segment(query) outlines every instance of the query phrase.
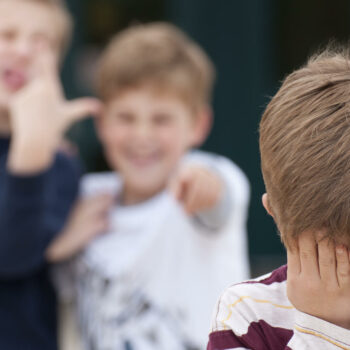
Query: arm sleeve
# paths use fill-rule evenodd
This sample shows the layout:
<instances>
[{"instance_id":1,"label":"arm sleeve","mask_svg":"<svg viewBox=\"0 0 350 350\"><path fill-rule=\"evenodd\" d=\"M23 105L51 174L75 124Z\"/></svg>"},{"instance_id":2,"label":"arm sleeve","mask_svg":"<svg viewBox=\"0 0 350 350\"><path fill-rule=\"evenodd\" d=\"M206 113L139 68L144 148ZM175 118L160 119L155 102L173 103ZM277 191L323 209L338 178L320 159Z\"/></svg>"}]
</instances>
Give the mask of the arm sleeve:
<instances>
[{"instance_id":1,"label":"arm sleeve","mask_svg":"<svg viewBox=\"0 0 350 350\"><path fill-rule=\"evenodd\" d=\"M224 183L224 187L222 195L220 199L216 205L212 209L200 212L193 217L198 222L203 225L210 230L214 231L218 229L224 225L227 221L231 212L233 203L232 202L232 197L230 194L228 187L226 183Z\"/></svg>"},{"instance_id":2,"label":"arm sleeve","mask_svg":"<svg viewBox=\"0 0 350 350\"><path fill-rule=\"evenodd\" d=\"M74 166L68 158L63 156L57 156L52 168L42 173L32 176L19 176L9 173L6 168L6 160L1 161L0 167L0 278L3 279L23 277L42 267L45 261L44 254L47 246L51 240L63 227L71 205L75 197L79 174L78 166Z\"/></svg>"}]
</instances>

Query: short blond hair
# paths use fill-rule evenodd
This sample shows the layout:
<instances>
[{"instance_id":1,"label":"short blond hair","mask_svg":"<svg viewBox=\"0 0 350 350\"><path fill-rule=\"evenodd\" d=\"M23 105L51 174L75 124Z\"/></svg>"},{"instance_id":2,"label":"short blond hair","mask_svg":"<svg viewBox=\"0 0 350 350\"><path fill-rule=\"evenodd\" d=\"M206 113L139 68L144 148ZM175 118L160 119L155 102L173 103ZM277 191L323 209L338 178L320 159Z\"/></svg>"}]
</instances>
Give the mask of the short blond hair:
<instances>
[{"instance_id":1,"label":"short blond hair","mask_svg":"<svg viewBox=\"0 0 350 350\"><path fill-rule=\"evenodd\" d=\"M211 61L201 48L176 27L169 23L156 23L132 26L114 37L103 54L99 66L97 80L97 91L100 97L105 101L110 99L126 89L144 84L150 84L161 91L167 91L172 90L183 98L190 104L196 107L205 104L209 104L215 72Z\"/></svg>"},{"instance_id":2,"label":"short blond hair","mask_svg":"<svg viewBox=\"0 0 350 350\"><path fill-rule=\"evenodd\" d=\"M269 205L283 240L288 245L289 239L294 239L302 232L309 229L313 230L326 229L327 235L336 239L345 237L350 243L350 62L349 53L344 50L327 50L311 58L306 65L287 76L279 90L268 105L263 115L260 125L260 148L263 175L269 200Z\"/></svg>"},{"instance_id":3,"label":"short blond hair","mask_svg":"<svg viewBox=\"0 0 350 350\"><path fill-rule=\"evenodd\" d=\"M55 19L58 25L58 49L62 57L66 52L69 46L71 39L73 27L73 20L71 15L67 8L66 3L62 0L20 0L30 2L41 4L47 6L53 10L55 14Z\"/></svg>"}]
</instances>

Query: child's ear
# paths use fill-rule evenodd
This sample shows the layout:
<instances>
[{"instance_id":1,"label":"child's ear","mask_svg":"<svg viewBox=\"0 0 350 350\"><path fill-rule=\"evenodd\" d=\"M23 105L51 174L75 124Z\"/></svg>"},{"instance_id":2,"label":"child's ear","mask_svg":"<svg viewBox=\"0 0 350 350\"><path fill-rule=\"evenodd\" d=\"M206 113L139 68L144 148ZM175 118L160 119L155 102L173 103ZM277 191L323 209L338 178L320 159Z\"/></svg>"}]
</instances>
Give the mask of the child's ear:
<instances>
[{"instance_id":1,"label":"child's ear","mask_svg":"<svg viewBox=\"0 0 350 350\"><path fill-rule=\"evenodd\" d=\"M265 192L262 196L262 203L264 207L268 214L272 216L273 218L274 216L271 209L268 198L268 194L266 193Z\"/></svg>"},{"instance_id":2,"label":"child's ear","mask_svg":"<svg viewBox=\"0 0 350 350\"><path fill-rule=\"evenodd\" d=\"M203 107L199 110L197 112L194 123L194 130L192 146L197 147L198 147L204 143L204 142L207 138L211 130L213 122L213 113L212 109L209 105Z\"/></svg>"}]
</instances>

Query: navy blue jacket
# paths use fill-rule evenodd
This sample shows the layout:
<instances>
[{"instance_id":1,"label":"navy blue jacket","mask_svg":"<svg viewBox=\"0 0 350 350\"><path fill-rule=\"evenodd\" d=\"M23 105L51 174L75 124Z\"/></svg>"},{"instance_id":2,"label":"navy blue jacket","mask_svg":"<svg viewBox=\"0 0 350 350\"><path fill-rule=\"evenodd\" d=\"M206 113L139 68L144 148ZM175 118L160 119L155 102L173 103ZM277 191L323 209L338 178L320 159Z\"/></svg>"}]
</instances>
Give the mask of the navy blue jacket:
<instances>
[{"instance_id":1,"label":"navy blue jacket","mask_svg":"<svg viewBox=\"0 0 350 350\"><path fill-rule=\"evenodd\" d=\"M13 350L53 350L57 349L56 297L49 276L49 267L45 261L44 254L49 243L63 227L77 193L80 170L76 161L63 154L57 154L50 169L34 176L16 176L8 172L6 165L9 146L9 140L0 138L0 349Z\"/></svg>"}]
</instances>

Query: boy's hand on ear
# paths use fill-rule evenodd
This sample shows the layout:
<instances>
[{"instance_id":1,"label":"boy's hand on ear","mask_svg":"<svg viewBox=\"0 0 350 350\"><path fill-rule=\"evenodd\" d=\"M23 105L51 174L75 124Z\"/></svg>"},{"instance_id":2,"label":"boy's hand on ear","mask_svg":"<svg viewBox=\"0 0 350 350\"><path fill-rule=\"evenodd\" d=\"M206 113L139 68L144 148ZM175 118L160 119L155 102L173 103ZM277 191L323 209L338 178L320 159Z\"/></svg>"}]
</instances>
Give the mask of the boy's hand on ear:
<instances>
[{"instance_id":1,"label":"boy's hand on ear","mask_svg":"<svg viewBox=\"0 0 350 350\"><path fill-rule=\"evenodd\" d=\"M108 213L113 204L113 197L107 194L103 194L79 200L75 206L64 229L50 245L46 252L46 257L49 262L58 262L70 258L80 251L93 239L99 235L105 233L108 229Z\"/></svg>"},{"instance_id":2,"label":"boy's hand on ear","mask_svg":"<svg viewBox=\"0 0 350 350\"><path fill-rule=\"evenodd\" d=\"M200 166L194 166L187 165L180 169L179 171L172 180L170 184L170 190L177 200L181 202L186 212L191 215L197 214L199 212L212 209L218 202L221 197L223 189L223 185L222 181L218 175L210 170Z\"/></svg>"},{"instance_id":3,"label":"boy's hand on ear","mask_svg":"<svg viewBox=\"0 0 350 350\"><path fill-rule=\"evenodd\" d=\"M11 124L13 135L9 159L9 167L13 172L23 174L39 172L46 169L50 164L65 131L72 123L86 116L98 114L101 108L100 102L93 98L84 98L71 101L65 100L57 71L55 55L47 49L43 49L38 60L33 78L21 89L15 94L10 102L10 110Z\"/></svg>"},{"instance_id":4,"label":"boy's hand on ear","mask_svg":"<svg viewBox=\"0 0 350 350\"><path fill-rule=\"evenodd\" d=\"M288 269L287 288L288 298L296 309L344 328L350 329L350 264L349 251L344 245L337 245L331 240L327 238L315 237L313 232L308 231L301 234L298 240L298 245L291 249L287 249L288 259Z\"/></svg>"}]
</instances>

